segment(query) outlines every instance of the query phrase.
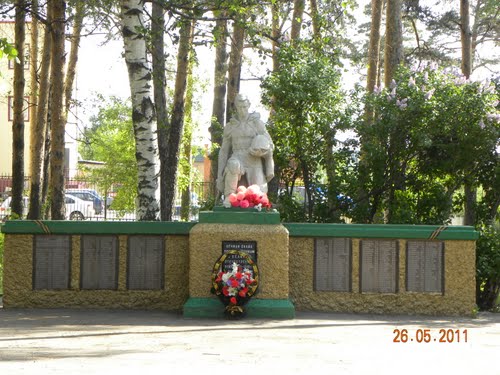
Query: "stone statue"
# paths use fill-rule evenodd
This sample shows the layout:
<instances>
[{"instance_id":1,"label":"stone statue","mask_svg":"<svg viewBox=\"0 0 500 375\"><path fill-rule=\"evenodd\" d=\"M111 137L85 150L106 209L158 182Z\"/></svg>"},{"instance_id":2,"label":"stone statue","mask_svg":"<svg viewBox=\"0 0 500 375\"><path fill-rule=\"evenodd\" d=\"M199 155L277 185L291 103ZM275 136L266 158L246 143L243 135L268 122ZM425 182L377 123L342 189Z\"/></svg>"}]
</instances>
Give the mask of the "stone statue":
<instances>
[{"instance_id":1,"label":"stone statue","mask_svg":"<svg viewBox=\"0 0 500 375\"><path fill-rule=\"evenodd\" d=\"M239 93L235 99L236 112L224 129L222 146L219 153L217 187L220 192L224 194L224 206L230 207L229 195L236 192L238 185L248 186L257 184L263 193L267 193L267 183L274 177L273 142L264 124L260 119L260 115L255 112L249 113L250 101Z\"/></svg>"}]
</instances>

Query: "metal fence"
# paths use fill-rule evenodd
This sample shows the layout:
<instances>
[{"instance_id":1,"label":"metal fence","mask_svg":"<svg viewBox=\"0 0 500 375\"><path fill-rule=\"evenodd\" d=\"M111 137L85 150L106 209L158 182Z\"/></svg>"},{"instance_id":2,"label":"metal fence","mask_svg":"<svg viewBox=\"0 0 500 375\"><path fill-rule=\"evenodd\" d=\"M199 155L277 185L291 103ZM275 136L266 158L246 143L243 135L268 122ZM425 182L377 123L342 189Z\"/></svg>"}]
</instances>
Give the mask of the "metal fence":
<instances>
[{"instance_id":1,"label":"metal fence","mask_svg":"<svg viewBox=\"0 0 500 375\"><path fill-rule=\"evenodd\" d=\"M69 220L92 220L97 221L101 220L132 221L136 220L134 209L126 210L122 209L118 210L114 208L113 201L122 186L119 183L115 184L107 191L103 191L95 180L90 180L86 178L77 177L75 178L66 178L65 183L66 195L65 199L66 217ZM210 195L210 188L211 184L208 182L199 182L192 185L190 189L191 193L190 216L190 220L197 220L199 210L203 203ZM8 175L0 175L0 222L6 220L10 214L10 198L12 186L12 176ZM182 193L178 188L175 195L173 211L173 220L180 220ZM24 207L23 217L27 215L29 204L28 197L29 193L30 177L25 177L24 189L26 197L23 199Z\"/></svg>"}]
</instances>

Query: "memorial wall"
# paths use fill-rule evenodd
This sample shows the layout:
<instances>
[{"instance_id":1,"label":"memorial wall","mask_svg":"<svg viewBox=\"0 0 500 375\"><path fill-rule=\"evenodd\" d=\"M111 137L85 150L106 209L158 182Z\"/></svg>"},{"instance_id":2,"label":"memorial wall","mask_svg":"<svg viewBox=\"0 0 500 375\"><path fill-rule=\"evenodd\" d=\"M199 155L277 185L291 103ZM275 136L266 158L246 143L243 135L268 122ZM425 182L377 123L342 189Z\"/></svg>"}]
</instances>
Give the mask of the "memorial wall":
<instances>
[{"instance_id":1,"label":"memorial wall","mask_svg":"<svg viewBox=\"0 0 500 375\"><path fill-rule=\"evenodd\" d=\"M365 238L377 235L377 230L369 231L367 226L363 237L363 227L355 228L359 231L358 238L343 238L339 226L329 230L325 225L320 231L315 230L316 237L306 237L312 227L289 224L290 238L290 297L298 310L369 313L452 315L472 315L476 307L475 298L475 235L471 231L469 237L463 232L450 232L441 238L460 238L458 239L435 239L426 238L425 233L417 233L419 228L413 227L417 232L413 235L406 233L406 237L422 237L408 239L400 238L390 239L382 238L392 234L380 227L379 238ZM397 237L399 232L395 229L391 236Z\"/></svg>"},{"instance_id":2,"label":"memorial wall","mask_svg":"<svg viewBox=\"0 0 500 375\"><path fill-rule=\"evenodd\" d=\"M290 301L297 310L366 313L453 315L471 315L475 308L475 240L478 234L470 227L346 225L338 224L291 224L193 223L123 223L10 221L1 229L5 234L3 307L137 308L146 309L181 310L188 299L198 302L215 299L210 293L210 276L213 264L221 254L237 248L248 253L259 266L261 277L259 291L253 299L263 301Z\"/></svg>"}]
</instances>

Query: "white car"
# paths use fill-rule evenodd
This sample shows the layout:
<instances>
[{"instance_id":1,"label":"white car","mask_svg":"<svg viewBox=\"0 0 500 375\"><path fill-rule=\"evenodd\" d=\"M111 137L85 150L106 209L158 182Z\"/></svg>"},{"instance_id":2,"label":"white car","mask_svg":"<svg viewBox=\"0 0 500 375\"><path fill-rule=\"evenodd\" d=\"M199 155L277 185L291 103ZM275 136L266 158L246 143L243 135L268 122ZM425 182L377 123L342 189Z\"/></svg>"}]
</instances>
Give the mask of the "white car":
<instances>
[{"instance_id":1,"label":"white car","mask_svg":"<svg viewBox=\"0 0 500 375\"><path fill-rule=\"evenodd\" d=\"M10 217L11 211L11 204L12 198L13 197L9 196L0 204L0 221L5 222ZM29 202L29 198L27 197L23 197L23 216L26 216L28 212Z\"/></svg>"},{"instance_id":2,"label":"white car","mask_svg":"<svg viewBox=\"0 0 500 375\"><path fill-rule=\"evenodd\" d=\"M95 217L96 213L93 207L93 202L83 200L69 194L65 194L66 219L71 220L83 220ZM12 198L8 197L0 206L0 221L6 221L9 217L11 213L11 202ZM27 217L26 216L28 212L29 202L29 197L23 197L23 217Z\"/></svg>"},{"instance_id":3,"label":"white car","mask_svg":"<svg viewBox=\"0 0 500 375\"><path fill-rule=\"evenodd\" d=\"M69 194L65 194L66 218L69 220L83 220L95 217L96 213L94 209L93 201L86 201Z\"/></svg>"}]
</instances>

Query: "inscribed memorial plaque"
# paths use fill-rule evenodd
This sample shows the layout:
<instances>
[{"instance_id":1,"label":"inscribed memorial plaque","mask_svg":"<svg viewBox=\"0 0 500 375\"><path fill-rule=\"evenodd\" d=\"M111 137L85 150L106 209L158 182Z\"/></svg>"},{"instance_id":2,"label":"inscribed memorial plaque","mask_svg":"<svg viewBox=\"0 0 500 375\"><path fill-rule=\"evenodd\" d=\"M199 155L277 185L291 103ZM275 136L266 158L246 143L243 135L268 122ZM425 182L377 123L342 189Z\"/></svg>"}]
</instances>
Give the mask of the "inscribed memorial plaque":
<instances>
[{"instance_id":1,"label":"inscribed memorial plaque","mask_svg":"<svg viewBox=\"0 0 500 375\"><path fill-rule=\"evenodd\" d=\"M232 250L235 250L243 252L250 256L253 262L257 263L257 241L222 241L222 255ZM232 264L235 262L245 268L252 270L252 268L244 258L240 256L236 255L229 255L224 262L222 267L224 272L229 272L232 268Z\"/></svg>"},{"instance_id":2,"label":"inscribed memorial plaque","mask_svg":"<svg viewBox=\"0 0 500 375\"><path fill-rule=\"evenodd\" d=\"M118 242L116 236L96 236L86 235L82 237L81 277L81 289L117 289L118 277L117 279L118 269Z\"/></svg>"},{"instance_id":3,"label":"inscribed memorial plaque","mask_svg":"<svg viewBox=\"0 0 500 375\"><path fill-rule=\"evenodd\" d=\"M70 285L70 273L71 247L70 236L64 235L35 235L34 262L34 273L33 277L34 285L34 289L69 289Z\"/></svg>"},{"instance_id":4,"label":"inscribed memorial plaque","mask_svg":"<svg viewBox=\"0 0 500 375\"><path fill-rule=\"evenodd\" d=\"M361 243L361 254L360 258L361 268L361 292L393 293L397 293L398 259L398 251L397 242L393 240L363 240Z\"/></svg>"},{"instance_id":5,"label":"inscribed memorial plaque","mask_svg":"<svg viewBox=\"0 0 500 375\"><path fill-rule=\"evenodd\" d=\"M128 266L128 276L127 283L128 289L143 290L163 289L164 281L164 261L163 236L129 236L128 258L127 262Z\"/></svg>"},{"instance_id":6,"label":"inscribed memorial plaque","mask_svg":"<svg viewBox=\"0 0 500 375\"><path fill-rule=\"evenodd\" d=\"M347 238L319 238L315 240L315 268L314 289L318 291L334 291L349 292L351 289L351 241Z\"/></svg>"},{"instance_id":7,"label":"inscribed memorial plaque","mask_svg":"<svg viewBox=\"0 0 500 375\"><path fill-rule=\"evenodd\" d=\"M443 243L434 241L407 241L407 257L406 270L407 290L417 292L434 292L438 293L443 292L443 264Z\"/></svg>"}]
</instances>

